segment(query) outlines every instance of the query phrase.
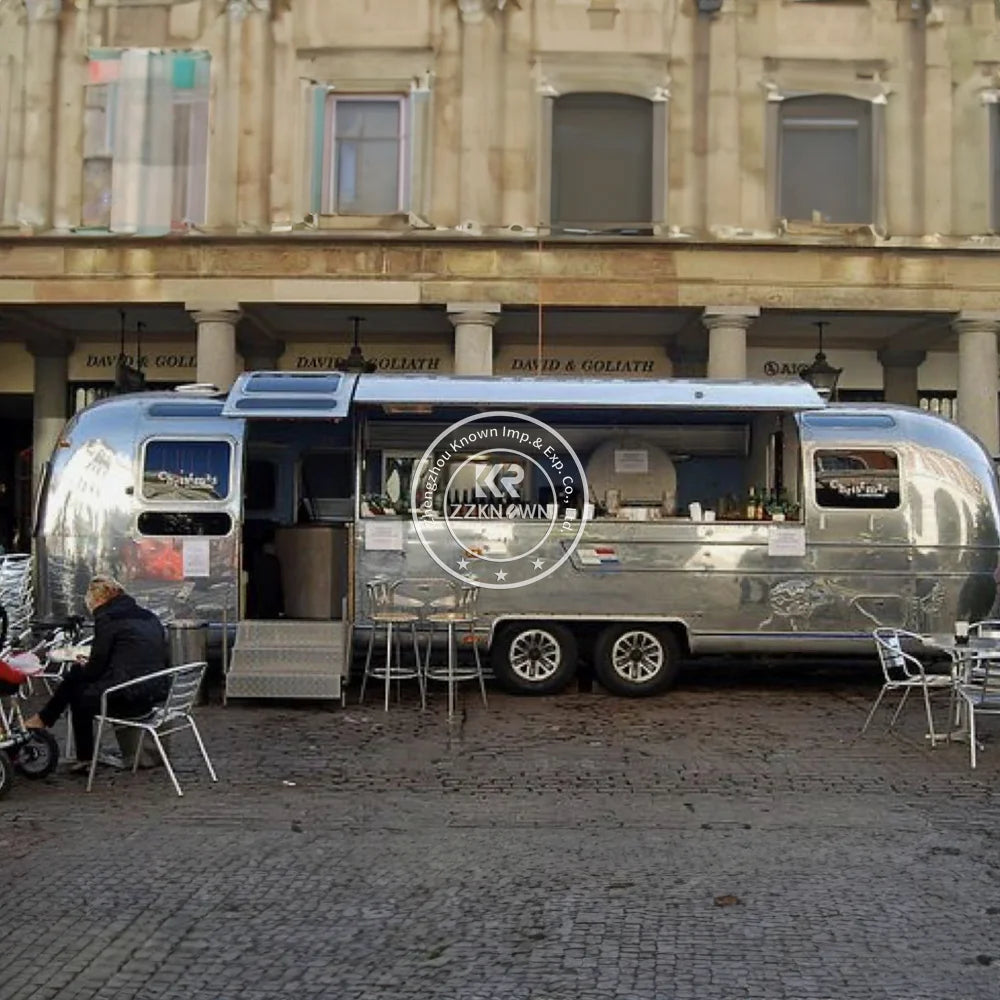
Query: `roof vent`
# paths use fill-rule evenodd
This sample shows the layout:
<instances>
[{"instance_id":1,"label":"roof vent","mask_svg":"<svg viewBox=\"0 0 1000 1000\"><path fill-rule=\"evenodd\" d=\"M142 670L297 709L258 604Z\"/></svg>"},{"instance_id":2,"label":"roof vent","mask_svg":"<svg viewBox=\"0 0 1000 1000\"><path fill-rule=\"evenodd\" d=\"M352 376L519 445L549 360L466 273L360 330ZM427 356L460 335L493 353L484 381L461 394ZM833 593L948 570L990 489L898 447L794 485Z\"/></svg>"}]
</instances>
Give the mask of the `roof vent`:
<instances>
[{"instance_id":1,"label":"roof vent","mask_svg":"<svg viewBox=\"0 0 1000 1000\"><path fill-rule=\"evenodd\" d=\"M176 392L189 395L215 395L219 393L218 387L211 383L191 383L189 384L183 384L174 388Z\"/></svg>"}]
</instances>

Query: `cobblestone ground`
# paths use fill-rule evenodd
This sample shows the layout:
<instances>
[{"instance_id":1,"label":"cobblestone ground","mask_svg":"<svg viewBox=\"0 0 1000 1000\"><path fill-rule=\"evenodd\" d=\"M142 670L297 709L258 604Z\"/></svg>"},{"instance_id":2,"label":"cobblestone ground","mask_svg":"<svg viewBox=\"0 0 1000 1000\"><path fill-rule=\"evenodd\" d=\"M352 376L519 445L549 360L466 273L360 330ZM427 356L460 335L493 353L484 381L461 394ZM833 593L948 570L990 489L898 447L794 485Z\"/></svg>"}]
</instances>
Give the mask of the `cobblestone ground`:
<instances>
[{"instance_id":1,"label":"cobblestone ground","mask_svg":"<svg viewBox=\"0 0 1000 1000\"><path fill-rule=\"evenodd\" d=\"M21 778L0 806L0 896L7 919L0 943L0 1000L71 998L276 998L519 1000L742 998L805 1000L975 1000L1000 996L1000 719L976 772L969 771L967 746L925 747L918 704L908 707L897 734L880 727L851 743L877 688L872 669L823 668L803 678L787 669L689 672L680 689L655 699L627 702L596 691L530 701L492 693L488 711L465 689L460 720L449 726L440 693L425 714L407 697L386 716L377 706L208 705L198 712L221 779L213 786L186 742L174 748L186 796L178 800L160 769L133 775L102 769L93 794L66 772L38 784Z\"/></svg>"}]
</instances>

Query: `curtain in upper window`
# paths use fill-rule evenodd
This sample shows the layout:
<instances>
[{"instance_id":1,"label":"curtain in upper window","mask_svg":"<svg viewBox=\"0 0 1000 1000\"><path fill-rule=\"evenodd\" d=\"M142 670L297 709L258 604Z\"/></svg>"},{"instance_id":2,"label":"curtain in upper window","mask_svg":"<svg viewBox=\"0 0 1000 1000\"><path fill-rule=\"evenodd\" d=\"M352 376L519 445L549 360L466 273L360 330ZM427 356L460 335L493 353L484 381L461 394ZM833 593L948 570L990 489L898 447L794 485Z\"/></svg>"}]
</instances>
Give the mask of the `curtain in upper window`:
<instances>
[{"instance_id":1,"label":"curtain in upper window","mask_svg":"<svg viewBox=\"0 0 1000 1000\"><path fill-rule=\"evenodd\" d=\"M92 54L85 103L82 225L120 232L158 234L206 222L210 56L202 52L163 52L142 48Z\"/></svg>"}]
</instances>

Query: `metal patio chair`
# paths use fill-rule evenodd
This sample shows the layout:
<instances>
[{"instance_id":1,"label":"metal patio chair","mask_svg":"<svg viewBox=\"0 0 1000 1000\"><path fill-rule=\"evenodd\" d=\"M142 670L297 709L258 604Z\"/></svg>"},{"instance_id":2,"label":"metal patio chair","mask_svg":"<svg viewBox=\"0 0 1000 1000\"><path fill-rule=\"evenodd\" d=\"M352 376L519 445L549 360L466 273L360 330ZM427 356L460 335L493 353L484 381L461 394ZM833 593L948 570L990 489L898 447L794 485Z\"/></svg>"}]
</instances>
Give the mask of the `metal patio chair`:
<instances>
[{"instance_id":1,"label":"metal patio chair","mask_svg":"<svg viewBox=\"0 0 1000 1000\"><path fill-rule=\"evenodd\" d=\"M426 707L426 687L417 632L423 614L424 600L403 591L412 588L413 580L406 587L403 580L372 580L366 586L371 623L359 699L359 705L364 702L368 678L384 682L384 710L389 711L391 682L413 679L418 681L422 709ZM385 631L385 658L383 663L373 662L377 631ZM412 665L404 662L401 636L404 631L408 632L413 654Z\"/></svg>"},{"instance_id":2,"label":"metal patio chair","mask_svg":"<svg viewBox=\"0 0 1000 1000\"><path fill-rule=\"evenodd\" d=\"M1000 715L1000 660L995 656L979 656L967 661L966 667L956 681L955 690L962 713L962 722L968 724L968 736L970 748L970 764L973 769L977 766L977 753L980 748L976 735L976 716Z\"/></svg>"},{"instance_id":3,"label":"metal patio chair","mask_svg":"<svg viewBox=\"0 0 1000 1000\"><path fill-rule=\"evenodd\" d=\"M213 783L218 779L196 724L191 713L198 695L207 665L203 660L173 667L137 678L109 688L101 696L100 712L96 717L98 725L94 746L95 750L88 778L87 791L91 790L98 761L101 738L105 725L136 729L140 731L132 767L133 774L138 770L144 736L150 734L179 797L183 794L164 745L164 738L186 729L192 731ZM170 678L169 688L165 701L141 718L122 718L108 714L108 696L158 677Z\"/></svg>"},{"instance_id":4,"label":"metal patio chair","mask_svg":"<svg viewBox=\"0 0 1000 1000\"><path fill-rule=\"evenodd\" d=\"M922 692L927 717L928 733L932 746L947 739L947 734L938 734L934 727L930 698L931 692L942 691L952 694L954 681L951 673L945 674L928 673L920 659L902 648L903 642L920 645L924 642L921 636L901 629L881 627L874 630L873 634L884 677L883 685L869 712L858 737L866 732L877 710L887 693L901 690L902 697L890 720L889 729L893 727L903 708L911 691L918 690Z\"/></svg>"},{"instance_id":5,"label":"metal patio chair","mask_svg":"<svg viewBox=\"0 0 1000 1000\"><path fill-rule=\"evenodd\" d=\"M447 683L449 720L455 715L455 686L458 681L478 680L484 708L488 706L484 675L475 630L477 611L478 588L470 584L449 583L452 598L439 601L439 606L425 616L429 628L425 661L425 675L428 680L441 681ZM440 625L445 631L447 650L446 663L438 665L431 662L433 643L436 630ZM475 665L458 663L459 630L465 630L467 642L471 643Z\"/></svg>"}]
</instances>

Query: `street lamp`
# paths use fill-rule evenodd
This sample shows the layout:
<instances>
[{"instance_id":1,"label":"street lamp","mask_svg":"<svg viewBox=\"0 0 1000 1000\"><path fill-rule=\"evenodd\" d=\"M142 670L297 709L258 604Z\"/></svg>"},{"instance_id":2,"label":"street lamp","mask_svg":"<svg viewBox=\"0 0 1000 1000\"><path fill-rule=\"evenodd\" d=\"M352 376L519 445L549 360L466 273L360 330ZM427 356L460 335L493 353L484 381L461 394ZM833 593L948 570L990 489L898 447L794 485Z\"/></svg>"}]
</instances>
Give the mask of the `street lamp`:
<instances>
[{"instance_id":1,"label":"street lamp","mask_svg":"<svg viewBox=\"0 0 1000 1000\"><path fill-rule=\"evenodd\" d=\"M347 358L338 358L335 368L339 371L352 374L373 373L378 369L375 362L365 360L359 342L359 328L362 318L358 316L349 317L353 324L353 343Z\"/></svg>"},{"instance_id":2,"label":"street lamp","mask_svg":"<svg viewBox=\"0 0 1000 1000\"><path fill-rule=\"evenodd\" d=\"M834 399L838 381L843 369L834 367L829 364L823 351L823 331L827 323L820 321L813 324L818 328L819 338L819 348L812 363L800 372L801 378L811 384L824 399Z\"/></svg>"}]
</instances>

